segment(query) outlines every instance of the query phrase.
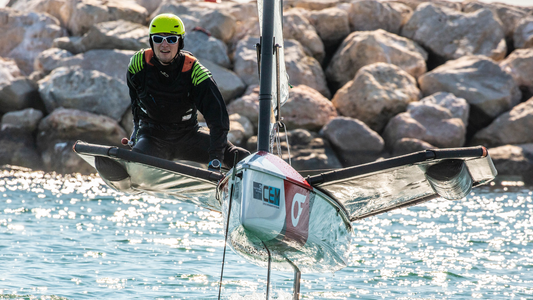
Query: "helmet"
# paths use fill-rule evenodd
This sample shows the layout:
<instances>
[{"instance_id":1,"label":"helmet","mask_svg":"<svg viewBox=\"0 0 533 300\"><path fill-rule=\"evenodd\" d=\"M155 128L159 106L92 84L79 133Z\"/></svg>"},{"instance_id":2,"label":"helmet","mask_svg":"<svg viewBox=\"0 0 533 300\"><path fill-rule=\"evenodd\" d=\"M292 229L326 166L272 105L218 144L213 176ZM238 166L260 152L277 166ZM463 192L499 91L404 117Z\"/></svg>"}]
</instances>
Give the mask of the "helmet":
<instances>
[{"instance_id":1,"label":"helmet","mask_svg":"<svg viewBox=\"0 0 533 300\"><path fill-rule=\"evenodd\" d=\"M166 33L179 35L181 36L185 34L185 28L184 24L180 18L173 14L167 13L165 14L161 14L154 17L149 26L149 31L150 35L158 33Z\"/></svg>"}]
</instances>

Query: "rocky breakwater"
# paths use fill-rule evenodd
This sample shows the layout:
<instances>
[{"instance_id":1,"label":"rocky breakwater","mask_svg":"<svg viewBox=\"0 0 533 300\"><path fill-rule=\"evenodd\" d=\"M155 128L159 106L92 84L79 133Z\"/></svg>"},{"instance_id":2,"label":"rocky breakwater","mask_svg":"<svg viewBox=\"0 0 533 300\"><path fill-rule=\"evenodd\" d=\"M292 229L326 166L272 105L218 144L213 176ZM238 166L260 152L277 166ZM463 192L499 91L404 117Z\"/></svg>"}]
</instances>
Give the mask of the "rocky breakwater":
<instances>
[{"instance_id":1,"label":"rocky breakwater","mask_svg":"<svg viewBox=\"0 0 533 300\"><path fill-rule=\"evenodd\" d=\"M287 130L280 135L282 149L290 143L292 163L299 171L332 169L354 165L425 149L481 145L487 146L500 174L521 175L529 182L533 175L533 7L520 7L471 1L459 2L410 0L376 1L284 0L284 48L287 71L293 88L282 112ZM148 23L153 16L165 12L179 14L186 26L185 49L193 52L212 73L221 90L231 115L230 141L255 151L258 113L258 76L255 45L259 39L257 10L255 2L194 2L130 0L11 0L0 12L0 110L2 118L0 134L0 163L63 173L94 171L71 151L71 147L76 140L120 146L120 140L132 131L129 94L124 81L129 58L136 50L148 47Z\"/></svg>"}]
</instances>

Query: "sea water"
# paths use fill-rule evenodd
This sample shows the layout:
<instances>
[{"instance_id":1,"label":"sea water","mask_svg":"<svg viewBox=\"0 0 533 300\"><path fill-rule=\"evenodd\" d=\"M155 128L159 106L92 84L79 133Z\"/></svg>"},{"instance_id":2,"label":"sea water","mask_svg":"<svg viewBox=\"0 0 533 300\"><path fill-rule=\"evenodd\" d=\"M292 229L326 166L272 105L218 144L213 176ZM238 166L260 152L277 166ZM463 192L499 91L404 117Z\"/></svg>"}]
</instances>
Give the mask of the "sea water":
<instances>
[{"instance_id":1,"label":"sea water","mask_svg":"<svg viewBox=\"0 0 533 300\"><path fill-rule=\"evenodd\" d=\"M0 299L217 299L224 243L222 215L189 204L142 195L125 195L109 189L98 176L69 175L65 176L16 169L0 171ZM354 228L353 241L346 268L331 274L302 274L300 299L533 299L533 213L532 190L515 182L508 184L475 188L467 198L457 201L438 199L413 207L397 210L353 223ZM221 292L223 299L265 299L267 270L248 263L228 248ZM293 274L271 271L270 299L292 299Z\"/></svg>"}]
</instances>

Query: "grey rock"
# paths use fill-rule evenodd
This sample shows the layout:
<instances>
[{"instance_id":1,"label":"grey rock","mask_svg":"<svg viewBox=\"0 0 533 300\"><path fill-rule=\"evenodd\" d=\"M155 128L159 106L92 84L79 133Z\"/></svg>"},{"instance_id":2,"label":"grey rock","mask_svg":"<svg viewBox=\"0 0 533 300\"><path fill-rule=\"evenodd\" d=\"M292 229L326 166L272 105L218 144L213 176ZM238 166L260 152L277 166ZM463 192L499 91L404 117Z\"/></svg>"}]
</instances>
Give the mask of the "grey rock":
<instances>
[{"instance_id":1,"label":"grey rock","mask_svg":"<svg viewBox=\"0 0 533 300\"><path fill-rule=\"evenodd\" d=\"M515 48L533 48L533 16L529 16L523 19L518 23L516 27L513 35L514 45Z\"/></svg>"},{"instance_id":2,"label":"grey rock","mask_svg":"<svg viewBox=\"0 0 533 300\"><path fill-rule=\"evenodd\" d=\"M0 165L11 165L20 166L36 170L43 169L43 163L40 154L37 150L32 132L30 132L23 128L11 127L3 127L0 131Z\"/></svg>"},{"instance_id":3,"label":"grey rock","mask_svg":"<svg viewBox=\"0 0 533 300\"><path fill-rule=\"evenodd\" d=\"M392 33L399 34L402 23L403 17L401 13L393 8L389 3L370 0L365 0L361 1L355 1L351 3L351 7L349 11L350 27L352 31L371 31L379 29L382 29Z\"/></svg>"},{"instance_id":4,"label":"grey rock","mask_svg":"<svg viewBox=\"0 0 533 300\"><path fill-rule=\"evenodd\" d=\"M299 85L291 89L290 97L281 109L281 116L283 117L283 121L289 129L298 128L314 131L318 131L333 118L337 116L337 111L331 102L315 90L305 85Z\"/></svg>"},{"instance_id":5,"label":"grey rock","mask_svg":"<svg viewBox=\"0 0 533 300\"><path fill-rule=\"evenodd\" d=\"M48 76L38 82L39 86L39 92L49 113L60 107L87 110L94 113L108 116L119 121L130 103L128 88L121 82L98 71L93 70L91 71L82 69L78 67L68 68L64 67L60 67L51 72Z\"/></svg>"},{"instance_id":6,"label":"grey rock","mask_svg":"<svg viewBox=\"0 0 533 300\"><path fill-rule=\"evenodd\" d=\"M226 103L242 95L245 90L246 86L239 76L232 71L208 60L201 59L200 62L203 65L212 73L213 77L216 82L219 89Z\"/></svg>"},{"instance_id":7,"label":"grey rock","mask_svg":"<svg viewBox=\"0 0 533 300\"><path fill-rule=\"evenodd\" d=\"M380 133L389 120L397 114L406 110L407 106L410 102L418 101L421 94L413 77L395 65L383 63L377 63L363 67L359 70L354 79L337 91L332 100L333 104L341 115L358 119L366 124L373 130Z\"/></svg>"},{"instance_id":8,"label":"grey rock","mask_svg":"<svg viewBox=\"0 0 533 300\"><path fill-rule=\"evenodd\" d=\"M11 127L18 128L31 133L36 130L38 124L43 117L43 113L39 110L28 108L23 110L19 111L10 112L3 115L1 121L1 127L4 128Z\"/></svg>"},{"instance_id":9,"label":"grey rock","mask_svg":"<svg viewBox=\"0 0 533 300\"><path fill-rule=\"evenodd\" d=\"M521 98L521 93L513 79L509 74L505 73L497 63L485 56L466 56L456 60L452 60L441 66L423 75L419 79L419 85L424 95L430 95L440 91L451 93L458 97L463 98L472 106L481 111L489 120L494 118L518 104Z\"/></svg>"},{"instance_id":10,"label":"grey rock","mask_svg":"<svg viewBox=\"0 0 533 300\"><path fill-rule=\"evenodd\" d=\"M416 43L410 40L380 29L375 31L353 32L344 40L335 53L326 69L326 76L337 88L341 87L353 78L360 68L373 63L382 62L393 64L399 67L416 78L425 73L426 69L427 52Z\"/></svg>"},{"instance_id":11,"label":"grey rock","mask_svg":"<svg viewBox=\"0 0 533 300\"><path fill-rule=\"evenodd\" d=\"M438 56L446 60L459 58L466 55L485 55L495 60L502 60L505 56L507 48L504 37L505 37L502 25L490 9L483 9L470 13L462 13L455 10L437 6L431 3L424 3L419 5L408 22L402 27L401 35L413 40L417 42L424 47L430 50Z\"/></svg>"},{"instance_id":12,"label":"grey rock","mask_svg":"<svg viewBox=\"0 0 533 300\"><path fill-rule=\"evenodd\" d=\"M226 45L220 40L201 31L197 30L186 34L186 37L184 41L185 49L191 52L200 59L206 59L214 63L227 69L231 68L231 63L227 53L228 50Z\"/></svg>"}]
</instances>

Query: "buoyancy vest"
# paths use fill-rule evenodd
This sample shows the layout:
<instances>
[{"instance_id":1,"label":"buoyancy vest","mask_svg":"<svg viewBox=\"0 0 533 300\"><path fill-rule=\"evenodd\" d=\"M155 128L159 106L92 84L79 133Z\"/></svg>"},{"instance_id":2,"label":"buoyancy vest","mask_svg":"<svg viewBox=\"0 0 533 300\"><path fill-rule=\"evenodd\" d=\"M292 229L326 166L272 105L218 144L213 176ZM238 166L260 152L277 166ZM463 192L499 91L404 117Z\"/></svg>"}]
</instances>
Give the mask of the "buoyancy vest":
<instances>
[{"instance_id":1,"label":"buoyancy vest","mask_svg":"<svg viewBox=\"0 0 533 300\"><path fill-rule=\"evenodd\" d=\"M133 108L134 114L138 114L138 118L149 122L187 126L196 124L197 111L192 93L193 88L197 86L198 76L193 76L193 72L198 70L198 65L204 69L199 63L195 65L196 59L192 54L182 50L174 61L169 65L163 65L155 58L152 49L145 49L138 52L131 58L128 70L128 83L136 90L137 96L137 100L132 102L132 106L137 105L138 109Z\"/></svg>"}]
</instances>

